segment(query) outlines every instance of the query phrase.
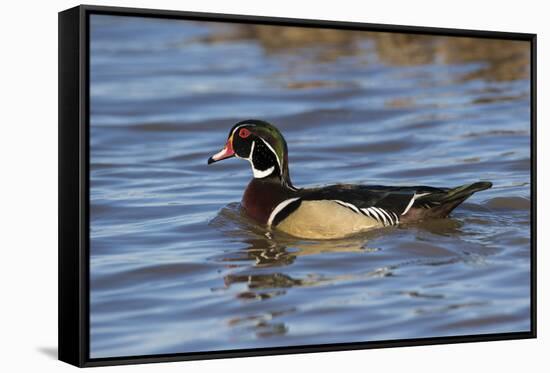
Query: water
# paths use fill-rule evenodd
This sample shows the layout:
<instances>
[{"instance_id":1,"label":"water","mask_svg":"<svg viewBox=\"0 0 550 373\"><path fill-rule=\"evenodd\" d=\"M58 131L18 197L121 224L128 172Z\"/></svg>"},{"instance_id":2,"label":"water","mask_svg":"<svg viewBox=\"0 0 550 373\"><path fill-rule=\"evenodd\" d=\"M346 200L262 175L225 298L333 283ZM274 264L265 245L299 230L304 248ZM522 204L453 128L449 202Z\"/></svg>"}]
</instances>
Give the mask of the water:
<instances>
[{"instance_id":1,"label":"water","mask_svg":"<svg viewBox=\"0 0 550 373\"><path fill-rule=\"evenodd\" d=\"M291 29L103 16L93 16L91 32L91 284L91 358L155 354L524 331L530 330L530 197L528 44L507 41ZM404 227L384 229L336 241L307 241L276 234L271 237L241 213L239 202L252 173L247 162L234 159L207 166L206 159L221 148L233 123L251 117L276 123L288 141L292 180L299 187L341 182L401 185L455 186L484 179L494 182L493 189L476 194L448 218Z\"/></svg>"}]
</instances>

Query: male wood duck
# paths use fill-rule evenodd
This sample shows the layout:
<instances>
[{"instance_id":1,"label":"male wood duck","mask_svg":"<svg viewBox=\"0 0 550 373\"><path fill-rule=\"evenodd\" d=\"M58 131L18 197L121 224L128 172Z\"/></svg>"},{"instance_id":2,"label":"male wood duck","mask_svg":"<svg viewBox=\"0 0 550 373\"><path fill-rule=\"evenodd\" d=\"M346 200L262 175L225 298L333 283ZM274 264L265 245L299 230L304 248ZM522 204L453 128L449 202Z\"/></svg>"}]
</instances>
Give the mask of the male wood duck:
<instances>
[{"instance_id":1,"label":"male wood duck","mask_svg":"<svg viewBox=\"0 0 550 373\"><path fill-rule=\"evenodd\" d=\"M208 164L232 157L245 159L250 162L254 176L245 191L242 200L242 205L247 214L259 223L297 237L315 239L328 239L341 238L359 232L389 226L419 221L428 218L446 217L451 211L474 193L492 187L492 182L478 182L453 188L440 188L425 186L396 187L341 184L312 188L297 188L292 185L289 172L287 144L279 130L270 123L259 120L246 120L233 125L224 148L208 159Z\"/></svg>"}]
</instances>

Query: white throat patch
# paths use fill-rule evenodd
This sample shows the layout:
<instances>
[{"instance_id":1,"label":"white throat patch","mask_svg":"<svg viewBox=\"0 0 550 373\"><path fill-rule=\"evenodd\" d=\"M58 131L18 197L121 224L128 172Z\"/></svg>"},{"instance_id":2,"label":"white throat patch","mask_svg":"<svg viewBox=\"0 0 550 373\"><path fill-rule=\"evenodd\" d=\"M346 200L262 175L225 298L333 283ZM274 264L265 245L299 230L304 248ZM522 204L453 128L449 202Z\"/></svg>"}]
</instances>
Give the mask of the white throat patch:
<instances>
[{"instance_id":1,"label":"white throat patch","mask_svg":"<svg viewBox=\"0 0 550 373\"><path fill-rule=\"evenodd\" d=\"M275 166L273 166L265 170L259 170L255 168L252 159L255 146L255 141L252 142L252 143L250 152L248 157L244 159L248 160L251 165L251 166L253 173L254 178L264 178L272 174L275 168Z\"/></svg>"}]
</instances>

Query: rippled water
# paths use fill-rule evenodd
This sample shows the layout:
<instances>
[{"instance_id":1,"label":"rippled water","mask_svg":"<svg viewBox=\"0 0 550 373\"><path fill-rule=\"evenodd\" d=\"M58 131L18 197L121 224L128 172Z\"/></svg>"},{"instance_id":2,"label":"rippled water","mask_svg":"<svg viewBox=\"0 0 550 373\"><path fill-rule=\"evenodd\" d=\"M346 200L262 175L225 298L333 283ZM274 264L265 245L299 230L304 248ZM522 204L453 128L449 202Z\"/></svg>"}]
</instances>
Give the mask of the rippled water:
<instances>
[{"instance_id":1,"label":"rippled water","mask_svg":"<svg viewBox=\"0 0 550 373\"><path fill-rule=\"evenodd\" d=\"M91 358L103 357L348 342L521 331L530 329L530 154L528 44L505 41L294 29L215 24L93 15L91 33L91 285ZM495 187L474 196L452 213L452 218L381 230L337 241L307 241L276 234L272 238L240 212L239 200L252 174L248 163L234 159L207 166L206 159L221 148L233 123L251 117L276 123L288 140L291 174L296 185L309 186L341 182L404 185L455 186L483 179L492 181Z\"/></svg>"}]
</instances>

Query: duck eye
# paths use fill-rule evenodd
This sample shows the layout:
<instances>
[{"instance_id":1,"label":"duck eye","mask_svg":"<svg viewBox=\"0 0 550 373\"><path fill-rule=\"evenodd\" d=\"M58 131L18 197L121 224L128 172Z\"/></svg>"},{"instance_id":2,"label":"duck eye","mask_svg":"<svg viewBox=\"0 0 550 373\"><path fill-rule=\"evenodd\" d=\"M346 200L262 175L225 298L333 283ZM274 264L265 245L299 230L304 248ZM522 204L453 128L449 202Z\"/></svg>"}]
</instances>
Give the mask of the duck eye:
<instances>
[{"instance_id":1,"label":"duck eye","mask_svg":"<svg viewBox=\"0 0 550 373\"><path fill-rule=\"evenodd\" d=\"M251 132L247 129L245 128L241 128L239 132L239 136L242 138L248 138L246 137L250 136Z\"/></svg>"}]
</instances>

